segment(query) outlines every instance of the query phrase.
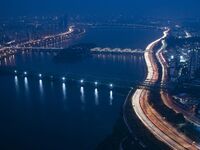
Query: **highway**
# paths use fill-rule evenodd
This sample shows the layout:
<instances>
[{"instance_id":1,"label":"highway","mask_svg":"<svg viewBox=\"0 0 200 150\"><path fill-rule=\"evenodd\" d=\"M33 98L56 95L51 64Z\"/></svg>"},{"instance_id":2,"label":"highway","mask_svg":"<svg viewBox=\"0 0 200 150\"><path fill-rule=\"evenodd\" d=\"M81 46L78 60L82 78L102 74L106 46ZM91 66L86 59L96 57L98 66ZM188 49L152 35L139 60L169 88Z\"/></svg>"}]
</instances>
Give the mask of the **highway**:
<instances>
[{"instance_id":1,"label":"highway","mask_svg":"<svg viewBox=\"0 0 200 150\"><path fill-rule=\"evenodd\" d=\"M133 95L131 99L133 108L135 113L140 120L149 130L157 139L163 142L168 145L171 149L182 150L188 149L191 150L196 150L200 149L199 145L198 145L182 133L178 131L168 122L150 105L149 100L150 91L149 91L145 89L137 89L135 93ZM159 75L158 71L158 67L154 59L153 54L153 48L160 42L167 37L169 30L163 31L163 35L160 39L156 40L148 45L144 54L148 72L146 79L147 81L156 82L158 81L158 77ZM162 78L165 78L164 74Z\"/></svg>"},{"instance_id":2,"label":"highway","mask_svg":"<svg viewBox=\"0 0 200 150\"><path fill-rule=\"evenodd\" d=\"M192 123L193 124L200 127L200 119L194 115L195 114L189 112L178 106L173 102L173 99L171 95L166 92L162 90L160 92L161 98L164 104L168 107L172 109L177 113L180 113L184 115L185 119ZM162 46L158 51L156 54L156 56L160 64L161 64L162 72L161 84L165 83L166 81L167 83L168 77L168 66L167 61L166 61L164 56L163 55L163 51L167 46L166 42L164 41L166 40L162 40Z\"/></svg>"},{"instance_id":3,"label":"highway","mask_svg":"<svg viewBox=\"0 0 200 150\"><path fill-rule=\"evenodd\" d=\"M73 26L69 26L68 30L65 32L53 35L43 37L39 39L35 40L31 40L24 42L18 42L20 43L11 42L6 44L9 44L0 48L0 59L3 58L8 57L6 56L12 55L20 51L32 49L44 50L44 51L48 49L54 49L59 50L63 48L62 46L66 41L70 39L76 35L76 34L80 36L81 35L85 33L85 30L83 30L76 28Z\"/></svg>"}]
</instances>

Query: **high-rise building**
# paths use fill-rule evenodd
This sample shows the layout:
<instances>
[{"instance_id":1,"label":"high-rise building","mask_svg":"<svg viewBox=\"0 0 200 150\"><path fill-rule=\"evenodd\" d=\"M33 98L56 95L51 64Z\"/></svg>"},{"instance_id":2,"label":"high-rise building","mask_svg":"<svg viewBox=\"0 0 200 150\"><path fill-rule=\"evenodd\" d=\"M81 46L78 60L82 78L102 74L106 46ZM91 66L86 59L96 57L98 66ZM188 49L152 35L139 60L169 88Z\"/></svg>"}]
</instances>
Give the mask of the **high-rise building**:
<instances>
[{"instance_id":1,"label":"high-rise building","mask_svg":"<svg viewBox=\"0 0 200 150\"><path fill-rule=\"evenodd\" d=\"M190 53L189 68L190 78L193 78L194 76L195 70L196 72L199 68L200 70L200 50L198 49L193 49Z\"/></svg>"}]
</instances>

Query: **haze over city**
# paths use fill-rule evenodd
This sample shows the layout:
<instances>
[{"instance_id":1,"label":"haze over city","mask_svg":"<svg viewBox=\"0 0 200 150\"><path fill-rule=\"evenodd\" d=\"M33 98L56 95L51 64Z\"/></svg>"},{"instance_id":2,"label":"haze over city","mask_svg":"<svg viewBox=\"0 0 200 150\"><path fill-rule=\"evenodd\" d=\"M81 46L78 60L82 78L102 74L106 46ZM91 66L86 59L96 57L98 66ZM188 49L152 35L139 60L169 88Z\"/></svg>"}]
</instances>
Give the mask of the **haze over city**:
<instances>
[{"instance_id":1,"label":"haze over city","mask_svg":"<svg viewBox=\"0 0 200 150\"><path fill-rule=\"evenodd\" d=\"M0 150L87 150L200 150L200 24L200 0L89 0L19 0L0 0L0 132Z\"/></svg>"},{"instance_id":2,"label":"haze over city","mask_svg":"<svg viewBox=\"0 0 200 150\"><path fill-rule=\"evenodd\" d=\"M194 1L186 0L147 0L149 1L143 0L103 0L72 0L42 0L44 1L36 0L28 0L30 1L23 0L19 1L13 0L1 0L0 7L1 17L9 16L24 15L42 15L67 13L71 14L92 15L106 16L124 14L128 16L134 15L138 16L165 17L169 18L188 17L200 17L199 7L200 3L198 0L192 0Z\"/></svg>"}]
</instances>

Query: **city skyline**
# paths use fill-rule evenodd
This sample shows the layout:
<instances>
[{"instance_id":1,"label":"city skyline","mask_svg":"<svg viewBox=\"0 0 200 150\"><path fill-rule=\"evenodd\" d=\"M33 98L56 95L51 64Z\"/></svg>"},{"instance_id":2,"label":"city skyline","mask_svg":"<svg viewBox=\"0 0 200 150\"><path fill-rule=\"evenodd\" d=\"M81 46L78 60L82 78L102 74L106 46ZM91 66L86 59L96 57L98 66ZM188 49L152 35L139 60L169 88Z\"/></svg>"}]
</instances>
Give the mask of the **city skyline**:
<instances>
[{"instance_id":1,"label":"city skyline","mask_svg":"<svg viewBox=\"0 0 200 150\"><path fill-rule=\"evenodd\" d=\"M2 0L0 4L0 122L0 131L1 135L0 150L58 150L62 149L79 150L194 150L200 150L200 24L200 1L196 0L191 1L187 0L127 0L123 1L89 0L46 1L32 0L28 1Z\"/></svg>"}]
</instances>

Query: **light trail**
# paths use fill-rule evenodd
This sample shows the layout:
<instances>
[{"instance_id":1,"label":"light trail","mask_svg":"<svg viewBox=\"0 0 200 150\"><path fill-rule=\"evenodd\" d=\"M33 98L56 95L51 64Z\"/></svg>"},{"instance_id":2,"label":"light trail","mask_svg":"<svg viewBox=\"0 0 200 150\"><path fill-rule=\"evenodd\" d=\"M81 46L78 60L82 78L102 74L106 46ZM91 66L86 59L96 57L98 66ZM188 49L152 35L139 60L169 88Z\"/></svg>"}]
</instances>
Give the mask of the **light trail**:
<instances>
[{"instance_id":1,"label":"light trail","mask_svg":"<svg viewBox=\"0 0 200 150\"><path fill-rule=\"evenodd\" d=\"M163 142L173 149L180 150L188 149L191 150L196 150L200 149L199 145L198 145L182 133L178 131L157 112L149 103L149 99L150 91L149 91L145 89L137 89L133 96L131 100L133 109L140 120L149 130L157 139ZM153 57L153 48L161 41L167 37L169 30L168 28L168 30L163 32L163 37L149 44L146 49L145 54L145 60L147 65L148 73L148 74L145 81L157 82L158 80L158 68Z\"/></svg>"},{"instance_id":2,"label":"light trail","mask_svg":"<svg viewBox=\"0 0 200 150\"><path fill-rule=\"evenodd\" d=\"M11 44L0 48L0 59L7 57L7 56L16 54L18 52L26 50L46 50L59 50L63 49L62 44L63 43L71 39L72 36L77 35L81 36L80 35L85 33L85 30L80 30L76 28L73 26L69 26L69 27L68 31L58 34L47 36L41 38L36 40L29 40L29 41L12 44L11 42ZM78 31L78 34L72 34L76 31Z\"/></svg>"},{"instance_id":3,"label":"light trail","mask_svg":"<svg viewBox=\"0 0 200 150\"><path fill-rule=\"evenodd\" d=\"M192 114L194 113L191 113L185 110L178 106L174 103L173 104L173 100L172 96L171 96L166 92L162 90L160 92L161 98L164 104L169 108L173 109L176 113L180 113L184 115L185 119L192 123L193 124L199 127L200 127L200 119L197 117ZM167 42L166 44L165 40L162 40L162 45L161 50L160 48L156 54L156 56L160 64L161 64L162 72L161 84L164 84L162 83L167 82L168 78L168 66L167 61L166 61L164 56L163 55L163 49L164 51L167 46Z\"/></svg>"}]
</instances>

